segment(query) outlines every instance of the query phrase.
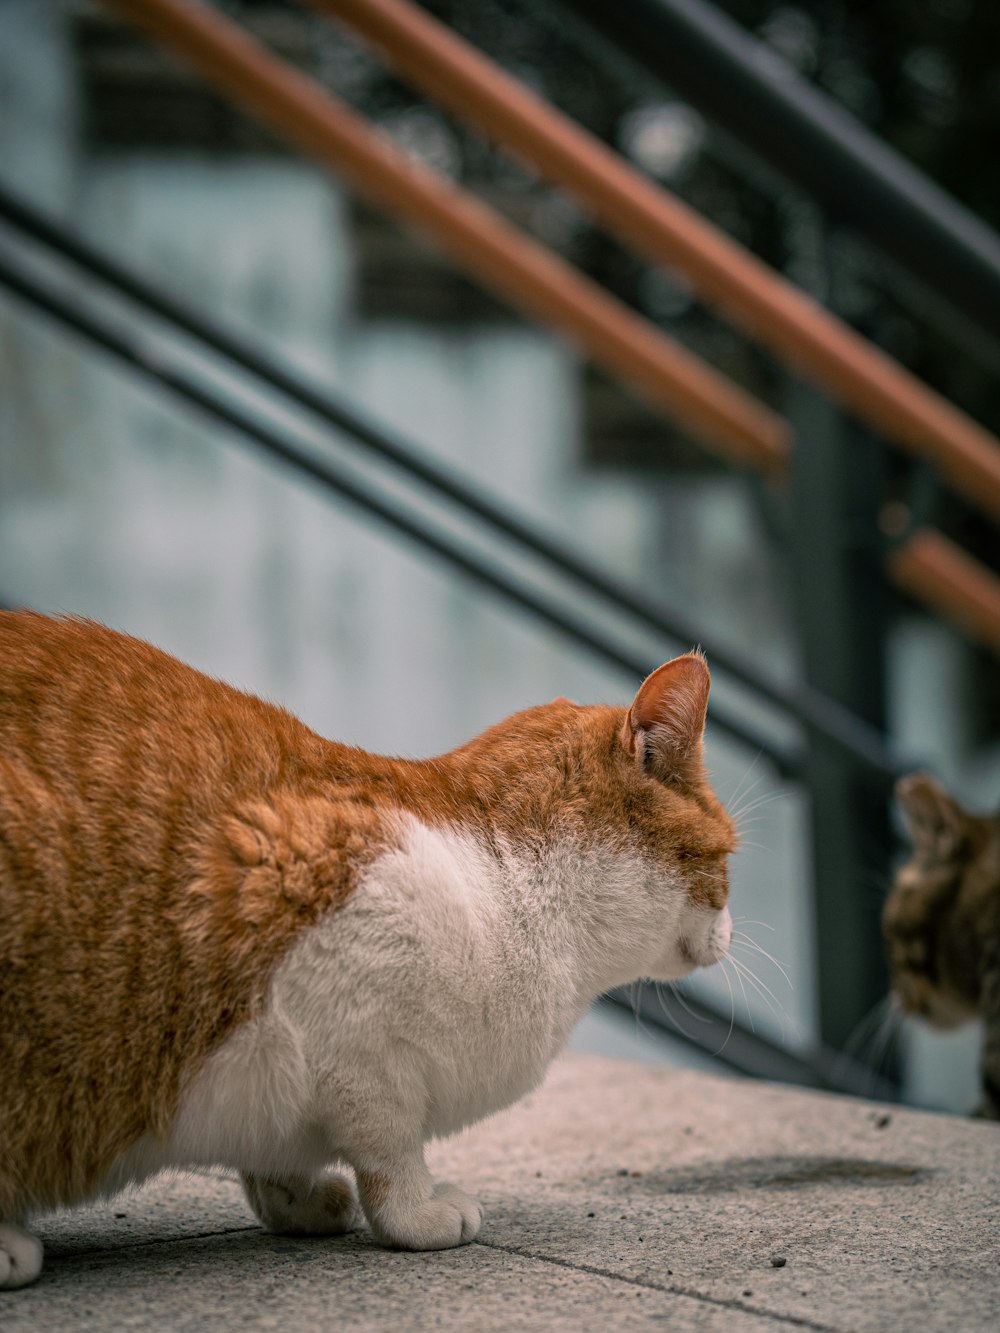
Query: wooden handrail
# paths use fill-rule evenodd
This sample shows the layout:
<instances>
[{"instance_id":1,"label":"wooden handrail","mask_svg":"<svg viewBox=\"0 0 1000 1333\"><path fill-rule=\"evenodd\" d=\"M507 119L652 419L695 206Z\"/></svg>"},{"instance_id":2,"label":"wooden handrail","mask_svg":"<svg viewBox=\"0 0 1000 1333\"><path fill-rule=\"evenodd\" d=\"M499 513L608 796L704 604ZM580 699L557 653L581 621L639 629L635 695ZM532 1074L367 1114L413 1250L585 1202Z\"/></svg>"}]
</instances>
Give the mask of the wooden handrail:
<instances>
[{"instance_id":1,"label":"wooden handrail","mask_svg":"<svg viewBox=\"0 0 1000 1333\"><path fill-rule=\"evenodd\" d=\"M308 77L281 60L231 21L197 0L106 0L191 63L214 85L311 155L336 167L360 192L434 238L460 266L505 300L538 321L562 332L602 365L694 432L697 437L731 461L773 472L784 464L791 434L787 422L467 192L406 157L345 104Z\"/></svg>"},{"instance_id":2,"label":"wooden handrail","mask_svg":"<svg viewBox=\"0 0 1000 1333\"><path fill-rule=\"evenodd\" d=\"M951 485L974 505L1000 519L1000 441L813 300L590 134L409 0L309 0L312 5L349 23L377 46L405 78L535 165L545 177L564 186L587 204L603 224L655 260L675 265L687 274L700 296L892 441L914 453L931 458Z\"/></svg>"},{"instance_id":3,"label":"wooden handrail","mask_svg":"<svg viewBox=\"0 0 1000 1333\"><path fill-rule=\"evenodd\" d=\"M994 575L941 533L928 527L921 527L889 556L888 566L891 577L897 585L960 626L1000 657L1000 583Z\"/></svg>"},{"instance_id":4,"label":"wooden handrail","mask_svg":"<svg viewBox=\"0 0 1000 1333\"><path fill-rule=\"evenodd\" d=\"M141 25L200 70L207 80L309 154L334 166L374 201L426 231L478 281L530 315L565 332L594 358L729 459L773 471L785 462L791 438L787 423L472 197L408 160L365 126L363 121L314 81L285 64L236 25L197 0L103 0ZM1000 651L1000 580L938 533L925 529L896 551L889 563L890 576L899 584ZM948 426L957 420L973 429L973 446L949 475L974 478L984 497L993 491L980 465L984 449L994 450L992 438L940 399ZM691 214L690 221L723 250L737 252L752 267L773 278L753 257ZM863 354L888 359L845 329ZM925 398L937 396L895 367ZM685 207L660 194L683 213ZM363 0L341 0L345 7Z\"/></svg>"}]
</instances>

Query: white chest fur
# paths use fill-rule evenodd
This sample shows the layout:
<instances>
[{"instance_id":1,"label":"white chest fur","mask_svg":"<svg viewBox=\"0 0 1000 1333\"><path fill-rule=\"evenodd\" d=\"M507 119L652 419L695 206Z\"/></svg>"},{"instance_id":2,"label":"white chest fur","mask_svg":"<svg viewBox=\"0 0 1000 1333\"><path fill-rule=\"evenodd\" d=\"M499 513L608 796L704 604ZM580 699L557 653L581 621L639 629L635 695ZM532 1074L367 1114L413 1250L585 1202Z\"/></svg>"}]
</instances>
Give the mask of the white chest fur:
<instances>
[{"instance_id":1,"label":"white chest fur","mask_svg":"<svg viewBox=\"0 0 1000 1333\"><path fill-rule=\"evenodd\" d=\"M459 829L431 829L408 817L393 849L378 856L346 903L302 934L272 979L267 1009L213 1053L186 1095L166 1145L143 1140L113 1170L108 1189L171 1165L220 1164L268 1179L313 1178L331 1161L376 1158L391 1145L417 1152L429 1138L456 1130L514 1101L537 1084L590 1000L613 984L649 974L665 978L691 971L690 944L698 936L705 963L728 943L728 913L693 908L675 872L654 867L637 850L584 848L568 840L537 855L515 848L487 848Z\"/></svg>"},{"instance_id":2,"label":"white chest fur","mask_svg":"<svg viewBox=\"0 0 1000 1333\"><path fill-rule=\"evenodd\" d=\"M397 848L379 856L347 903L302 936L276 973L266 1014L234 1035L207 1063L181 1108L167 1154L172 1163L221 1162L246 1171L312 1171L349 1148L366 1123L390 1119L398 1132L424 1139L453 1131L515 1100L537 1083L593 995L581 991L573 932L552 900L559 869L551 864L543 875L513 854L496 857L466 835L408 821Z\"/></svg>"}]
</instances>

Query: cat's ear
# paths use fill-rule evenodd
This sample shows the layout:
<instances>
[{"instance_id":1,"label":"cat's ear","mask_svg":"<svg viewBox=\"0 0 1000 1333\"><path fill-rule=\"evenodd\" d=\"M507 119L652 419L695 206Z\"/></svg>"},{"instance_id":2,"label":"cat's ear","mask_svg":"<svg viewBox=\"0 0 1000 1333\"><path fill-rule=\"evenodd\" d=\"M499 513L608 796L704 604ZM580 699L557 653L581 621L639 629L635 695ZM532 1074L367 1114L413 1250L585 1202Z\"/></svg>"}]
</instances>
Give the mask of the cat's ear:
<instances>
[{"instance_id":1,"label":"cat's ear","mask_svg":"<svg viewBox=\"0 0 1000 1333\"><path fill-rule=\"evenodd\" d=\"M961 839L964 817L962 810L946 791L928 773L914 773L900 779L896 785L896 796L908 831L915 847L933 848L939 855L946 855L953 851Z\"/></svg>"},{"instance_id":2,"label":"cat's ear","mask_svg":"<svg viewBox=\"0 0 1000 1333\"><path fill-rule=\"evenodd\" d=\"M663 779L685 775L701 765L703 737L710 684L707 662L699 652L675 658L657 669L644 681L627 713L621 732L621 740L626 749L647 771Z\"/></svg>"}]
</instances>

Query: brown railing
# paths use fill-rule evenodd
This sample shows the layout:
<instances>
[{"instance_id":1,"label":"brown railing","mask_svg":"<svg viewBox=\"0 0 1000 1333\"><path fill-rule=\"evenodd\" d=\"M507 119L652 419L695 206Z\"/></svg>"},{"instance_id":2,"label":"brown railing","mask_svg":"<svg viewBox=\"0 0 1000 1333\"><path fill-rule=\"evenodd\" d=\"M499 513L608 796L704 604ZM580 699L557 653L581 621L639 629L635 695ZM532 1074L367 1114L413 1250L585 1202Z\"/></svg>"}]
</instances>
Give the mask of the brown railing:
<instances>
[{"instance_id":1,"label":"brown railing","mask_svg":"<svg viewBox=\"0 0 1000 1333\"><path fill-rule=\"evenodd\" d=\"M434 238L460 266L532 319L562 331L591 357L732 460L774 470L785 461L790 434L783 420L540 244L527 237L488 206L430 170L411 162L339 99L271 53L232 22L205 5L184 0L111 0L112 7L126 12L190 62L213 84L304 151L334 167L370 199Z\"/></svg>"},{"instance_id":2,"label":"brown railing","mask_svg":"<svg viewBox=\"0 0 1000 1333\"><path fill-rule=\"evenodd\" d=\"M404 75L471 119L587 202L601 221L645 253L683 269L704 299L814 381L889 441L930 460L953 488L994 517L1000 517L1000 441L746 251L406 0L311 0L369 35ZM215 86L305 151L338 169L361 193L430 234L464 270L524 313L568 335L580 348L729 460L777 473L787 459L792 433L785 421L465 191L405 158L334 95L282 61L217 12L194 0L106 0L193 64ZM1000 645L1000 580L938 532L923 527L898 548L887 569L897 583L995 649Z\"/></svg>"},{"instance_id":3,"label":"brown railing","mask_svg":"<svg viewBox=\"0 0 1000 1333\"><path fill-rule=\"evenodd\" d=\"M1000 657L1000 585L993 574L933 528L920 527L888 557L889 572L896 585L930 605L946 609L948 617Z\"/></svg>"},{"instance_id":4,"label":"brown railing","mask_svg":"<svg viewBox=\"0 0 1000 1333\"><path fill-rule=\"evenodd\" d=\"M455 112L475 122L491 138L531 162L543 176L578 196L608 229L652 259L681 268L701 298L884 435L912 452L929 457L956 490L1000 519L1000 443L976 423L678 199L631 166L616 153L408 0L309 0L313 6L348 22L379 49L405 79Z\"/></svg>"}]
</instances>

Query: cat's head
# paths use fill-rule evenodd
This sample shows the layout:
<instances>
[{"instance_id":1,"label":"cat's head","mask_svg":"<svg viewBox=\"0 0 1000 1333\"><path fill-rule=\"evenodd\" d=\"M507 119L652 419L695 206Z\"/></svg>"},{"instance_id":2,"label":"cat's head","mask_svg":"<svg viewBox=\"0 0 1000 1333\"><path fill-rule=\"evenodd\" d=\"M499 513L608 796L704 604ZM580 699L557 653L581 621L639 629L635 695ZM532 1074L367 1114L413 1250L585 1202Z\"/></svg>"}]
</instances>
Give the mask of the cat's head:
<instances>
[{"instance_id":1,"label":"cat's head","mask_svg":"<svg viewBox=\"0 0 1000 1333\"><path fill-rule=\"evenodd\" d=\"M737 845L733 822L711 789L704 763L703 739L709 690L709 670L702 655L691 652L662 665L643 682L629 708L574 704L564 698L524 711L496 725L453 755L466 779L461 786L464 820L477 808L505 846L529 852L556 914L568 909L590 962L586 970L595 992L636 979L673 980L721 960L729 950L732 928L728 907L728 857Z\"/></svg>"},{"instance_id":2,"label":"cat's head","mask_svg":"<svg viewBox=\"0 0 1000 1333\"><path fill-rule=\"evenodd\" d=\"M562 779L552 791L551 842L582 849L581 881L590 884L587 893L573 894L574 910L594 909L594 952L614 963L602 977L608 986L644 977L669 982L722 960L729 950L732 928L728 907L728 858L737 843L733 823L711 788L704 764L703 739L710 683L708 667L702 655L692 652L662 665L643 682L629 708L575 706L562 699L524 715L562 755Z\"/></svg>"},{"instance_id":3,"label":"cat's head","mask_svg":"<svg viewBox=\"0 0 1000 1333\"><path fill-rule=\"evenodd\" d=\"M978 940L982 927L981 908L985 891L1000 872L1000 849L994 820L967 812L929 775L916 773L900 780L895 790L912 844L912 855L899 869L882 912L893 996L902 1011L919 1016L937 1028L949 1028L975 1016L978 996Z\"/></svg>"},{"instance_id":4,"label":"cat's head","mask_svg":"<svg viewBox=\"0 0 1000 1333\"><path fill-rule=\"evenodd\" d=\"M732 927L728 906L728 858L737 844L735 825L711 788L704 763L703 740L710 683L708 667L701 653L692 653L673 659L651 674L640 688L618 732L624 770L622 788L628 807L628 820L648 858L656 893L666 884L678 900L673 929L665 933L649 974L655 980L672 980L725 958L730 946Z\"/></svg>"}]
</instances>

